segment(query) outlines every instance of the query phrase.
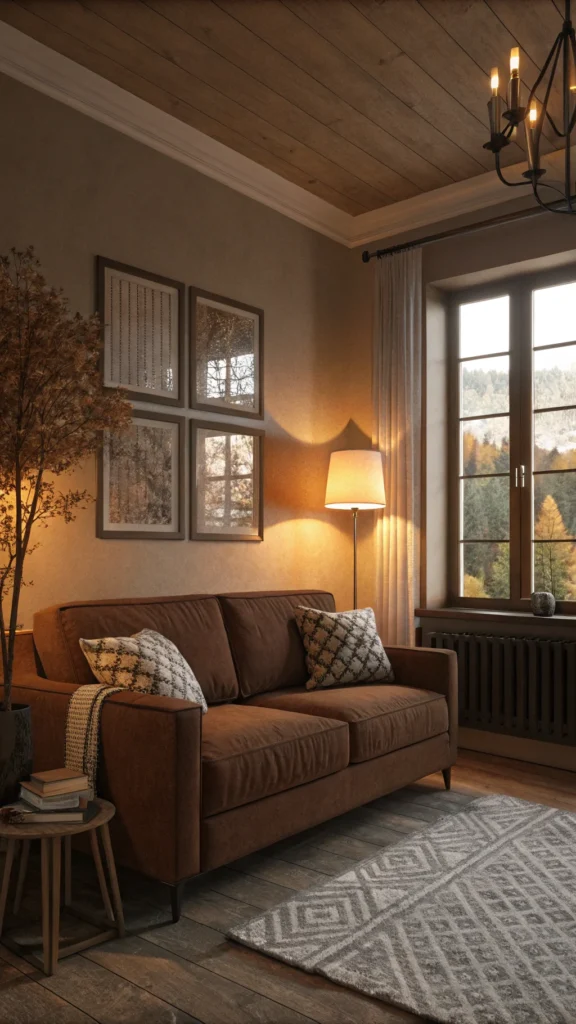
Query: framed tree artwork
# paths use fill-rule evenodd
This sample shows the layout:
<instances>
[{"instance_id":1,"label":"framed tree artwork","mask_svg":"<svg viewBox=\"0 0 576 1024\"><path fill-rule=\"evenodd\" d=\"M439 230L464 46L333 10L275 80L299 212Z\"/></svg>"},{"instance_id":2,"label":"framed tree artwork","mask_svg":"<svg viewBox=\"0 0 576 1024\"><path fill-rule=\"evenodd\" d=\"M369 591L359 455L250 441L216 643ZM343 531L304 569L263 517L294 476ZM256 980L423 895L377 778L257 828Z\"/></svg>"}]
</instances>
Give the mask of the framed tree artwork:
<instances>
[{"instance_id":1,"label":"framed tree artwork","mask_svg":"<svg viewBox=\"0 0 576 1024\"><path fill-rule=\"evenodd\" d=\"M193 540L258 541L263 540L263 431L242 426L192 420L191 427L192 471L191 476L191 536Z\"/></svg>"},{"instance_id":2,"label":"framed tree artwork","mask_svg":"<svg viewBox=\"0 0 576 1024\"><path fill-rule=\"evenodd\" d=\"M263 418L263 310L191 287L190 292L191 372L191 407L196 409L256 418Z\"/></svg>"},{"instance_id":3,"label":"framed tree artwork","mask_svg":"<svg viewBox=\"0 0 576 1024\"><path fill-rule=\"evenodd\" d=\"M133 400L184 407L184 386L185 284L98 256L97 271L98 312L103 325L104 345L102 365L104 385L110 387L123 387Z\"/></svg>"},{"instance_id":4,"label":"framed tree artwork","mask_svg":"<svg viewBox=\"0 0 576 1024\"><path fill-rule=\"evenodd\" d=\"M97 514L97 536L106 539L184 539L184 469L185 417L134 410L131 429L122 435L107 434L99 462Z\"/></svg>"}]
</instances>

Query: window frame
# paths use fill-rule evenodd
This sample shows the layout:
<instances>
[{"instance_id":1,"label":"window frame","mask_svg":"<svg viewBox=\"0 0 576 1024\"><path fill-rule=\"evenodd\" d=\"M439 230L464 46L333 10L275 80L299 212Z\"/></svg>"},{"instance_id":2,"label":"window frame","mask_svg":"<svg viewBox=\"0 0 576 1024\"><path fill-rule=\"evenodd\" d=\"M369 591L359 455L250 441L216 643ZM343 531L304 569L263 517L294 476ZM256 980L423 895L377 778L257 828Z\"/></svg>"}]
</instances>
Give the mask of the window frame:
<instances>
[{"instance_id":1,"label":"window frame","mask_svg":"<svg viewBox=\"0 0 576 1024\"><path fill-rule=\"evenodd\" d=\"M450 293L446 298L448 337L448 473L449 487L448 504L449 556L448 575L449 603L453 606L489 610L530 611L530 599L532 572L534 470L533 421L533 372L532 293L538 289L576 282L576 262L555 269L505 278ZM510 598L473 598L460 595L460 519L461 513L460 412L459 308L462 304L509 295L510 322L509 347L510 487ZM558 614L576 615L576 600L559 600L555 605ZM515 468L525 466L526 486L515 485Z\"/></svg>"}]
</instances>

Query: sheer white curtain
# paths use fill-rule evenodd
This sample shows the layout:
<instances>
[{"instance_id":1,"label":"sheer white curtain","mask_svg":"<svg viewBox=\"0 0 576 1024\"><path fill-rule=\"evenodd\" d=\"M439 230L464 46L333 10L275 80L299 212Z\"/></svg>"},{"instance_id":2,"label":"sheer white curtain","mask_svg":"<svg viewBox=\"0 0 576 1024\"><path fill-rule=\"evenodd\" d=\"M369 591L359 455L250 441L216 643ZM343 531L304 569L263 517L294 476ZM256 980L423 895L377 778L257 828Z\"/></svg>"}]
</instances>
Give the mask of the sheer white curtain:
<instances>
[{"instance_id":1,"label":"sheer white curtain","mask_svg":"<svg viewBox=\"0 0 576 1024\"><path fill-rule=\"evenodd\" d=\"M376 612L384 640L390 643L414 644L414 610L418 603L420 555L422 308L421 249L411 249L377 260L374 347L374 444L383 452L387 507L378 517L376 536Z\"/></svg>"}]
</instances>

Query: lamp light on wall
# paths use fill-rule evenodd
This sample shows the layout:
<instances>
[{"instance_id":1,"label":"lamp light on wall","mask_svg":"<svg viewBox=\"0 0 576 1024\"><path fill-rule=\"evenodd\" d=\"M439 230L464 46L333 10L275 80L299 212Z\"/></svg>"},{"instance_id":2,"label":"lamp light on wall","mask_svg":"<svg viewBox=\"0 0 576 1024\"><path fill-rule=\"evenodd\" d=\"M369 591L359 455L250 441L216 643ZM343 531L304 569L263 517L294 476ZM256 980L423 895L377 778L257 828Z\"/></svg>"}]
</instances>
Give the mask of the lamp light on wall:
<instances>
[{"instance_id":1,"label":"lamp light on wall","mask_svg":"<svg viewBox=\"0 0 576 1024\"><path fill-rule=\"evenodd\" d=\"M360 510L372 510L386 507L386 502L383 472L382 455L379 451L365 450L345 450L333 452L330 459L325 500L325 507L352 511L353 519L354 552L353 567L353 607L357 608L357 515Z\"/></svg>"}]
</instances>

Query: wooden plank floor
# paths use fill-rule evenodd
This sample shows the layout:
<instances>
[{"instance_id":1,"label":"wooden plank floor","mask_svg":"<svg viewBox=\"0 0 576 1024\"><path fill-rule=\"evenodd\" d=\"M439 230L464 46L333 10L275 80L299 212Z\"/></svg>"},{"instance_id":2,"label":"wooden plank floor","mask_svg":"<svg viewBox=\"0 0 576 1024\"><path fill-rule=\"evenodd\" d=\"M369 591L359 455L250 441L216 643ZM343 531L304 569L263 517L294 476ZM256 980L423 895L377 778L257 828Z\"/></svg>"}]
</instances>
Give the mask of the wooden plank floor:
<instances>
[{"instance_id":1,"label":"wooden plank floor","mask_svg":"<svg viewBox=\"0 0 576 1024\"><path fill-rule=\"evenodd\" d=\"M294 890L303 890L347 869L357 860L426 826L446 813L454 813L479 794L502 793L576 811L576 774L471 752L462 752L453 773L453 789L445 793L440 773L307 832L196 879L187 888L182 919L175 925L170 922L167 889L127 871L121 871L121 884L129 933L127 938L96 947L62 961L55 976L49 979L0 945L0 1024L194 1024L399 1024L418 1021L412 1015L350 991L229 942L224 934L229 927L289 897ZM74 873L85 900L99 904L90 860L75 854ZM32 860L25 906L36 908L38 864Z\"/></svg>"}]
</instances>

